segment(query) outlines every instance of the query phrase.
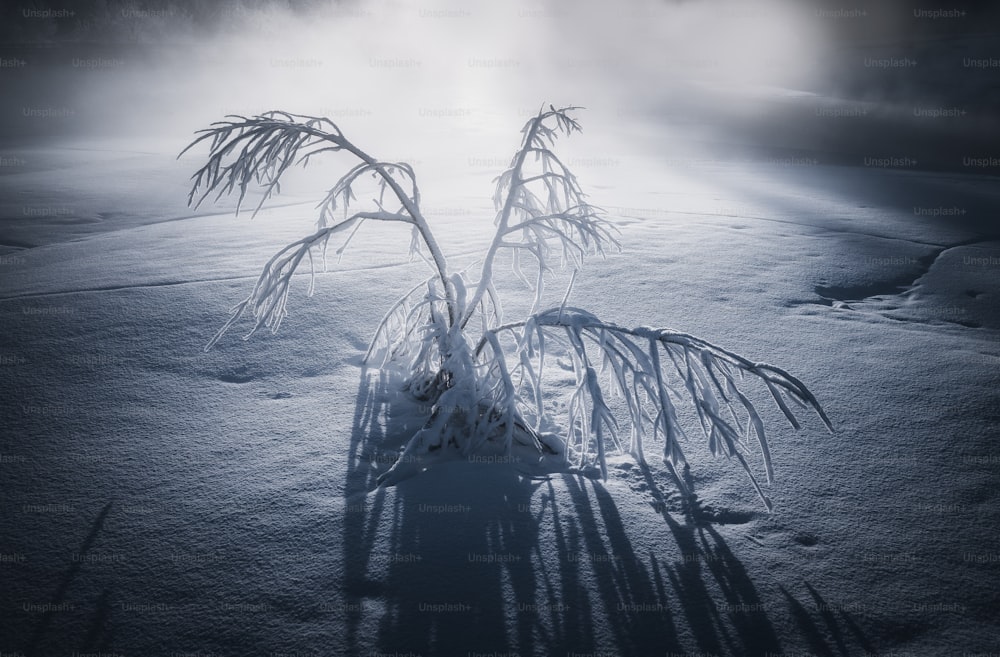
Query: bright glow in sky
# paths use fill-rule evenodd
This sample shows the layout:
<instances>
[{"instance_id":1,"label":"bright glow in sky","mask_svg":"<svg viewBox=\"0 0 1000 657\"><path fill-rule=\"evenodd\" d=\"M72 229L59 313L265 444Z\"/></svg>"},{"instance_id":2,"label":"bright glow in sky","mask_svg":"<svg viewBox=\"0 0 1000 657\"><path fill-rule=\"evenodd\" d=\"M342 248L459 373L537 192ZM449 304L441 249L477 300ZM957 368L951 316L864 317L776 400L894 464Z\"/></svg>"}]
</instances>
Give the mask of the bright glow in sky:
<instances>
[{"instance_id":1,"label":"bright glow in sky","mask_svg":"<svg viewBox=\"0 0 1000 657\"><path fill-rule=\"evenodd\" d=\"M250 113L276 108L327 115L347 125L360 142L395 141L412 131L436 140L447 134L458 141L489 133L507 136L544 102L587 105L589 121L630 119L716 101L700 94L705 85L795 87L813 75L820 41L816 22L787 2L657 2L638 0L622 5L593 0L540 2L466 3L441 1L408 3L397 0L373 0L296 17L273 9L225 21L231 27L211 39L177 38L184 46L166 45L159 56L104 77L93 75L78 101L102 128L112 123L131 130L150 119L167 134L186 134L229 112Z\"/></svg>"}]
</instances>

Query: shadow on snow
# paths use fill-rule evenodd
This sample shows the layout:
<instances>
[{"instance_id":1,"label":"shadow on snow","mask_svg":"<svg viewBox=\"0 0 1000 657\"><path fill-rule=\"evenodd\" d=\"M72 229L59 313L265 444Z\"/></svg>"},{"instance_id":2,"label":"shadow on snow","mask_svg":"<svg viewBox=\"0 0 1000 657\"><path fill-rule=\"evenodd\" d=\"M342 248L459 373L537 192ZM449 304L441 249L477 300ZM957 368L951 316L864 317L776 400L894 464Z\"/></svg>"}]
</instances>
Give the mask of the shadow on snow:
<instances>
[{"instance_id":1,"label":"shadow on snow","mask_svg":"<svg viewBox=\"0 0 1000 657\"><path fill-rule=\"evenodd\" d=\"M676 542L676 548L642 553L634 544L614 498L601 483L567 475L559 476L569 495L557 491L553 480L532 480L502 466L461 463L439 466L448 476L419 476L399 484L395 496L375 487L376 477L392 465L391 451L418 428L390 415L389 403L396 395L385 372L363 373L355 416L347 476L343 544L346 567L339 583L348 617L344 635L347 654L477 654L519 655L579 653L628 657L654 654L759 655L784 652L772 617L775 607L766 603L743 565L712 526L684 515L678 520L664 507L660 513ZM858 625L844 612L822 611L820 594L806 582L802 603L781 587L791 622L816 655L847 655L868 643ZM640 468L655 498L663 497L650 469ZM388 552L378 552L386 542L375 539L388 531Z\"/></svg>"}]
</instances>

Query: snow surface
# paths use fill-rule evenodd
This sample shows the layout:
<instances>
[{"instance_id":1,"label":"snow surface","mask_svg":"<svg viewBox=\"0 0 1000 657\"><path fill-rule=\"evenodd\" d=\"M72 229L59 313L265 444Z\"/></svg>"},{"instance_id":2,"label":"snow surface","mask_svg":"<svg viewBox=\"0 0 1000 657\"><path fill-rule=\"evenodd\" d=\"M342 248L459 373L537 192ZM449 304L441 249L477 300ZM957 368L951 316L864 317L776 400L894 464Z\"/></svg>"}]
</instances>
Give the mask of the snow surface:
<instances>
[{"instance_id":1,"label":"snow surface","mask_svg":"<svg viewBox=\"0 0 1000 657\"><path fill-rule=\"evenodd\" d=\"M305 299L306 276L293 291L282 332L241 342L234 331L207 355L201 350L277 248L309 231L320 187L294 186L252 222L205 207L197 218L183 204L196 159L172 160L181 144L140 149L111 143L5 151L25 164L0 172L1 413L0 652L45 655L77 653L240 655L959 655L1000 652L998 517L1000 238L995 229L1000 187L988 177L758 160L674 159L592 136L588 125L575 165L583 186L621 228L624 253L590 263L576 281L573 302L622 325L670 326L786 369L811 387L838 429L832 436L811 416L800 433L786 427L777 409L766 407L777 482L767 489L776 511L767 515L736 463L713 459L699 445L688 448L699 508L685 517L669 475L655 462L645 471L625 456L614 460L606 483L567 476L532 482L499 465L449 464L386 490L373 486L420 420L406 409L385 407L393 382L360 366L371 333L387 306L426 273L406 256L408 236L381 226L362 231L343 260L318 278L316 296ZM453 265L470 264L491 235L490 169L456 166L452 177L434 177L418 168L428 217ZM913 208L963 208L962 215L928 216Z\"/></svg>"}]
</instances>

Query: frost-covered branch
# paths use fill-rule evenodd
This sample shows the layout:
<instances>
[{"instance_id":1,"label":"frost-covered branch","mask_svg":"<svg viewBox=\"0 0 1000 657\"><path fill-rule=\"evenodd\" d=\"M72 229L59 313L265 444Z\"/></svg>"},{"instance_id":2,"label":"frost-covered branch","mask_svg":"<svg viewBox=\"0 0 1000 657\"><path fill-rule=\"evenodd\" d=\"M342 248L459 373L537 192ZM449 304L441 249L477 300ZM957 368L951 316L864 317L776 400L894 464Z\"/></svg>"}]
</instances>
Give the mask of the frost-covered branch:
<instances>
[{"instance_id":1,"label":"frost-covered branch","mask_svg":"<svg viewBox=\"0 0 1000 657\"><path fill-rule=\"evenodd\" d=\"M560 134L568 135L582 128L568 113L581 108L571 106L557 109L551 105L526 122L522 130L523 140L510 165L496 180L494 203L497 210L495 236L485 256L478 285L461 324L465 326L477 308L479 302L492 287L493 268L496 256L503 249L512 250L514 274L536 291L532 311L537 311L542 299L543 275L551 270L550 262L554 245L560 251L560 265L581 266L583 257L589 253L604 255L608 247L619 248L612 225L602 218L600 209L587 203L576 178L550 148ZM534 260L539 269L535 284L529 282L521 267L521 254L526 254ZM528 172L529 155L540 168L539 172Z\"/></svg>"},{"instance_id":2,"label":"frost-covered branch","mask_svg":"<svg viewBox=\"0 0 1000 657\"><path fill-rule=\"evenodd\" d=\"M327 227L340 197L345 211L355 197L352 186L362 174L371 173L378 181L381 196L375 202L379 211L384 211L385 193L389 190L400 204L397 214L405 213L430 255L431 264L447 289L448 272L446 260L419 208L419 192L413 170L407 164L380 162L350 142L333 122L326 118L271 111L249 118L232 114L227 121L215 122L181 152L178 157L202 142L210 143L209 161L194 174L188 203L198 207L211 192L217 192L215 199L238 191L237 214L251 184L263 186L263 194L254 211L254 216L272 194L280 191L280 178L294 164L306 166L311 158L321 153L347 151L362 161L338 181L320 205L319 229ZM449 296L448 311L449 322L454 323L456 316L453 301ZM403 190L397 175L401 175L410 188L410 193Z\"/></svg>"},{"instance_id":3,"label":"frost-covered branch","mask_svg":"<svg viewBox=\"0 0 1000 657\"><path fill-rule=\"evenodd\" d=\"M566 443L579 457L581 467L591 462L606 476L605 435L616 441L618 428L606 402L606 391L623 399L632 431L629 451L640 461L644 460L643 439L646 434L663 441L663 458L673 467L687 463L679 439L686 435L677 415L677 402L692 404L711 452L738 459L767 508L771 506L746 458L752 440L760 447L768 483L773 477L769 445L759 411L737 385L747 373L761 380L792 426L800 428L790 405L814 410L831 431L832 424L812 393L796 378L781 369L764 363L756 363L692 335L667 329L639 328L629 329L605 322L583 309L562 306L531 316L526 320L501 326L486 333L474 350L478 358L488 351L487 361L497 358L498 333L509 332L515 336L515 354L532 389L541 390L545 343L564 335L570 354L576 381L569 408ZM540 395L535 397L529 414L539 419L545 415ZM592 353L601 361L600 373L594 366ZM600 384L601 374L606 375L606 385Z\"/></svg>"},{"instance_id":4,"label":"frost-covered branch","mask_svg":"<svg viewBox=\"0 0 1000 657\"><path fill-rule=\"evenodd\" d=\"M269 328L272 333L276 333L287 314L286 306L292 277L303 260L308 257L310 268L310 284L306 295L311 297L314 291L315 275L314 259L312 253L313 247L322 247L325 252L329 238L336 233L355 227L365 220L392 221L411 223L409 216L396 213L376 212L359 212L336 224L322 229L283 248L268 261L249 296L232 309L230 318L203 349L210 350L238 319L248 311L255 319L255 325L243 338L248 339L262 326Z\"/></svg>"},{"instance_id":5,"label":"frost-covered branch","mask_svg":"<svg viewBox=\"0 0 1000 657\"><path fill-rule=\"evenodd\" d=\"M415 208L419 208L420 198L414 172L408 164L399 162L362 162L346 173L328 193L319 206L320 210L319 224L322 226L332 219L334 213L338 208L338 197L346 210L356 198L353 189L355 182L364 174L368 173L376 176L378 180L379 196L375 202L380 207L384 207L386 190L391 190L388 180L395 178L396 174L401 174L406 182L410 187L410 192L405 196ZM407 211L405 202L401 204L397 212ZM386 177L381 177L381 171L385 171Z\"/></svg>"}]
</instances>

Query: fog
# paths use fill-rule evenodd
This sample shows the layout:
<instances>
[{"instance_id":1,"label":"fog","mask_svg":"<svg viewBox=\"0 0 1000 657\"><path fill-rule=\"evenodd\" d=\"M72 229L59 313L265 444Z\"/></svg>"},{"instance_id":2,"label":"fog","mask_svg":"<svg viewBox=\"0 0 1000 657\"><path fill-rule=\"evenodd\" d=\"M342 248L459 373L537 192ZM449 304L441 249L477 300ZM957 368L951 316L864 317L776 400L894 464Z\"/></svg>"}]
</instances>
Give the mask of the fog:
<instances>
[{"instance_id":1,"label":"fog","mask_svg":"<svg viewBox=\"0 0 1000 657\"><path fill-rule=\"evenodd\" d=\"M294 11L269 5L252 10L229 6L210 27L194 26L174 9L152 10L121 8L112 26L86 43L68 45L58 65L42 70L29 58L20 106L23 132L174 139L231 113L250 114L272 109L329 116L362 140L393 141L417 135L509 134L543 103L588 106L587 122L633 123L656 113L677 117L693 114L705 103L716 103L715 90L727 89L727 102L754 97L762 87L799 88L814 80L823 45L818 22L786 2L653 2L642 0L624 6L598 2L418 3L375 0ZM47 118L40 131L31 127Z\"/></svg>"},{"instance_id":2,"label":"fog","mask_svg":"<svg viewBox=\"0 0 1000 657\"><path fill-rule=\"evenodd\" d=\"M332 118L357 143L378 157L410 161L425 175L448 175L447 163L476 161L495 174L515 146L517 129L544 104L581 105L586 136L569 145L594 158L637 152L676 159L768 157L859 166L868 158L899 158L929 168L962 169L961 159L997 145L996 89L985 82L990 70L961 63L994 52L998 37L987 29L996 9L972 7L960 20L927 17L899 2L882 3L867 10L804 5L782 0L635 1L624 4L566 1L494 3L366 1L353 3L233 2L203 3L95 3L69 20L28 9L11 15L0 33L8 43L5 58L2 139L65 142L66 138L119 141L129 148L177 153L200 128L229 114L250 115L273 109Z\"/></svg>"}]
</instances>

